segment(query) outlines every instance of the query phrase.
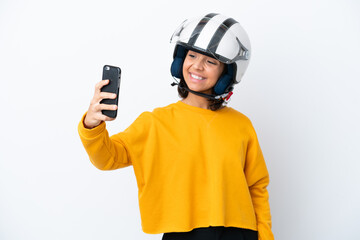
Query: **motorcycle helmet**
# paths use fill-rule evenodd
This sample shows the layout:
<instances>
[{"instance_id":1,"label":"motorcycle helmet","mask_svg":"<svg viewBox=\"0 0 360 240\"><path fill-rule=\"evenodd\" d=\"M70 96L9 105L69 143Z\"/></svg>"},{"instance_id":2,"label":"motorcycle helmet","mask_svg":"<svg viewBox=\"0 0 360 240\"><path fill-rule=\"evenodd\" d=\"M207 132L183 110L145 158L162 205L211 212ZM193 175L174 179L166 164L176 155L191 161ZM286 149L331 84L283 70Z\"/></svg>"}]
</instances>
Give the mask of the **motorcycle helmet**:
<instances>
[{"instance_id":1,"label":"motorcycle helmet","mask_svg":"<svg viewBox=\"0 0 360 240\"><path fill-rule=\"evenodd\" d=\"M225 72L219 79L214 87L214 92L217 97L225 96L233 89L233 85L240 82L246 70L250 60L251 50L250 41L247 34L240 24L235 20L221 14L211 13L210 14L185 21L176 29L171 38L170 42L175 44L173 56L173 61L171 65L171 72L172 76L179 79L183 79L182 72L183 63L188 50L192 50L216 59L225 64L227 68Z\"/></svg>"}]
</instances>

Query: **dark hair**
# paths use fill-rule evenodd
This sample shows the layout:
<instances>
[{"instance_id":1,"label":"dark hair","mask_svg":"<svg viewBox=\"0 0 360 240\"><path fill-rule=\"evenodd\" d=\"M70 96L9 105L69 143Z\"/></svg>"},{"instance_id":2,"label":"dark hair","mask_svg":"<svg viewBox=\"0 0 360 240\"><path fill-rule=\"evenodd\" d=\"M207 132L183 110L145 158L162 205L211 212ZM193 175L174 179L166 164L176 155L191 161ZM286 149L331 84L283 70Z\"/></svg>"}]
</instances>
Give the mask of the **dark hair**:
<instances>
[{"instance_id":1,"label":"dark hair","mask_svg":"<svg viewBox=\"0 0 360 240\"><path fill-rule=\"evenodd\" d=\"M223 107L224 101L222 98L216 100L208 99L209 103L210 102L209 106L210 110L215 111ZM184 99L187 97L189 92L186 89L182 88L181 87L187 87L187 85L183 78L181 78L180 81L179 85L182 86L180 87L178 85L178 88L177 88L179 96ZM212 94L214 94L214 90L212 90Z\"/></svg>"}]
</instances>

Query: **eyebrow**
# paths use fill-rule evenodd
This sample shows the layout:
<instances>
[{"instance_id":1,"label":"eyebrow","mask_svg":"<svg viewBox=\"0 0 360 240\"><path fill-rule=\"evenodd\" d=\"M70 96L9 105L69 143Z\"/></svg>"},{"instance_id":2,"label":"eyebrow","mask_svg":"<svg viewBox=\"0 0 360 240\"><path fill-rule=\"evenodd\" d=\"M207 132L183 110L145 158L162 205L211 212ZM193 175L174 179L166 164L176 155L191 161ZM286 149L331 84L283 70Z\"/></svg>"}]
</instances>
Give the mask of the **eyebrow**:
<instances>
[{"instance_id":1,"label":"eyebrow","mask_svg":"<svg viewBox=\"0 0 360 240\"><path fill-rule=\"evenodd\" d=\"M212 60L220 64L222 62L220 61L215 58L202 54L195 51L189 50L187 54L198 54L202 55L207 58Z\"/></svg>"}]
</instances>

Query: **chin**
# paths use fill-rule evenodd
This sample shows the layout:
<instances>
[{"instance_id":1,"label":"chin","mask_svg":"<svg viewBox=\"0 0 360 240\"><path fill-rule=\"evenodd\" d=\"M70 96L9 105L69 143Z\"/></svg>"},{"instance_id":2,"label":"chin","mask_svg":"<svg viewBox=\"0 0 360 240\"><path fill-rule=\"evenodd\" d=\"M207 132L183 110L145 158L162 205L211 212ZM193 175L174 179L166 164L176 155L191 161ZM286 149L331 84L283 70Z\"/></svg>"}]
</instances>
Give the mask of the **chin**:
<instances>
[{"instance_id":1,"label":"chin","mask_svg":"<svg viewBox=\"0 0 360 240\"><path fill-rule=\"evenodd\" d=\"M206 79L204 82L193 82L190 80L185 79L186 85L187 83L188 88L194 91L203 93L210 94L212 93L212 90L213 86L209 86L209 85L206 81L205 83Z\"/></svg>"},{"instance_id":2,"label":"chin","mask_svg":"<svg viewBox=\"0 0 360 240\"><path fill-rule=\"evenodd\" d=\"M194 91L207 94L212 94L212 89L210 89L204 88L206 89L202 88L192 87L190 86L189 88Z\"/></svg>"}]
</instances>

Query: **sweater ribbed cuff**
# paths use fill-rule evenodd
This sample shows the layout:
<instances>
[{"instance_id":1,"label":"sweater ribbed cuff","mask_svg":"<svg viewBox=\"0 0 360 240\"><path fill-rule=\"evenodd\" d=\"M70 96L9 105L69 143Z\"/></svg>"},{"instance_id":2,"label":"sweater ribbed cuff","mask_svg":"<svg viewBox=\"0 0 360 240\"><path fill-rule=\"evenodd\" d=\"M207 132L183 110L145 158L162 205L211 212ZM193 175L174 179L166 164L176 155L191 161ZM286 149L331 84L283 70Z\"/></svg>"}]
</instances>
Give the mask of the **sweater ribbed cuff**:
<instances>
[{"instance_id":1,"label":"sweater ribbed cuff","mask_svg":"<svg viewBox=\"0 0 360 240\"><path fill-rule=\"evenodd\" d=\"M106 126L105 122L103 122L99 125L91 129L85 128L84 124L84 120L87 113L88 112L86 112L81 119L81 120L78 125L78 131L81 136L88 139L94 138L101 134L106 128Z\"/></svg>"}]
</instances>

